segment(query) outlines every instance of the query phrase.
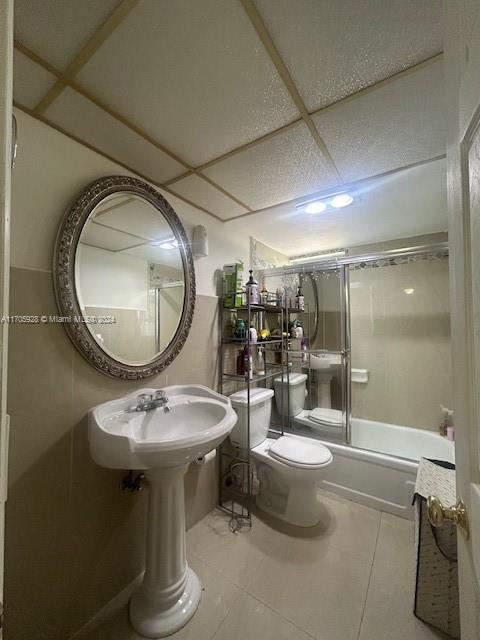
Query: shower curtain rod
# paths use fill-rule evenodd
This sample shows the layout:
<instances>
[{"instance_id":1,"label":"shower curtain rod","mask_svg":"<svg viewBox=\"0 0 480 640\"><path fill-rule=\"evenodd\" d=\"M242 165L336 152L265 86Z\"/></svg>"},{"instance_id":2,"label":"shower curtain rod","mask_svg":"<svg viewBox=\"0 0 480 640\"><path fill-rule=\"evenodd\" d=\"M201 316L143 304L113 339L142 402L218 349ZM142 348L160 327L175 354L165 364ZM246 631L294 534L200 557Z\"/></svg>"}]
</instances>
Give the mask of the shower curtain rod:
<instances>
[{"instance_id":1,"label":"shower curtain rod","mask_svg":"<svg viewBox=\"0 0 480 640\"><path fill-rule=\"evenodd\" d=\"M372 262L385 259L397 257L405 257L433 253L443 253L448 255L448 242L443 242L434 244L388 250L380 252L365 254L358 254L335 259L315 259L294 265L287 265L283 267L277 267L263 270L263 276L303 272L305 269L320 268L327 270L340 267L338 266Z\"/></svg>"}]
</instances>

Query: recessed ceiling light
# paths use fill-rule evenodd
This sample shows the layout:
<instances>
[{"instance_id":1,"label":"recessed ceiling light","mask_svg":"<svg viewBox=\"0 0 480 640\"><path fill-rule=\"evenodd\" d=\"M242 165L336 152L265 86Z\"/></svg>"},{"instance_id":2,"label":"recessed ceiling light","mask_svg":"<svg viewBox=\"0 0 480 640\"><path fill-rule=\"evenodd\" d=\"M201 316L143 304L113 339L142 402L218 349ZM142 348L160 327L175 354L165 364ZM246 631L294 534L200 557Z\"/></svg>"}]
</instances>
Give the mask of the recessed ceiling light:
<instances>
[{"instance_id":1,"label":"recessed ceiling light","mask_svg":"<svg viewBox=\"0 0 480 640\"><path fill-rule=\"evenodd\" d=\"M347 206L351 204L354 200L352 196L346 193L342 194L340 194L334 197L331 201L331 206L335 208L342 208Z\"/></svg>"},{"instance_id":2,"label":"recessed ceiling light","mask_svg":"<svg viewBox=\"0 0 480 640\"><path fill-rule=\"evenodd\" d=\"M415 289L413 288L406 288L403 290L406 295L412 295L414 293Z\"/></svg>"},{"instance_id":3,"label":"recessed ceiling light","mask_svg":"<svg viewBox=\"0 0 480 640\"><path fill-rule=\"evenodd\" d=\"M353 196L347 193L337 193L314 200L308 202L304 202L296 205L297 210L302 213L313 214L317 214L334 209L337 209L345 207L353 203L355 199Z\"/></svg>"},{"instance_id":4,"label":"recessed ceiling light","mask_svg":"<svg viewBox=\"0 0 480 640\"><path fill-rule=\"evenodd\" d=\"M178 241L173 238L165 241L160 241L152 242L151 245L154 246L158 247L165 250L170 250L174 249L178 247Z\"/></svg>"},{"instance_id":5,"label":"recessed ceiling light","mask_svg":"<svg viewBox=\"0 0 480 640\"><path fill-rule=\"evenodd\" d=\"M314 201L309 203L305 206L304 211L309 214L317 214L322 212L326 210L327 206L325 202L319 201Z\"/></svg>"}]
</instances>

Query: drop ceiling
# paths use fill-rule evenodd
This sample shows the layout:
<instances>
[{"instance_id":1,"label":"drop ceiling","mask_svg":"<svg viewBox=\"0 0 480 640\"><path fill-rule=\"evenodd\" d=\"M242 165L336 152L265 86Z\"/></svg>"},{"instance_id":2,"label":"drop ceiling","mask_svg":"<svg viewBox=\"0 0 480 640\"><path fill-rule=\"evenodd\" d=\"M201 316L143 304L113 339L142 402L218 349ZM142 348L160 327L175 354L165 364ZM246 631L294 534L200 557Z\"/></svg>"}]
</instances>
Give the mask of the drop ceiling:
<instances>
[{"instance_id":1,"label":"drop ceiling","mask_svg":"<svg viewBox=\"0 0 480 640\"><path fill-rule=\"evenodd\" d=\"M292 210L292 202L331 190L337 190L397 172L408 181L414 166L436 161L445 155L445 107L443 93L442 0L121 0L15 0L14 100L18 107L80 141L195 207L232 226L241 215L252 230L262 229L274 211Z\"/></svg>"},{"instance_id":2,"label":"drop ceiling","mask_svg":"<svg viewBox=\"0 0 480 640\"><path fill-rule=\"evenodd\" d=\"M181 257L178 251L173 248L166 248L161 245L174 240L172 232L165 218L160 214L151 205L136 197L123 196L111 197L94 210L94 214L82 232L80 242L88 246L123 255L131 255L152 262L177 268L181 268Z\"/></svg>"}]
</instances>

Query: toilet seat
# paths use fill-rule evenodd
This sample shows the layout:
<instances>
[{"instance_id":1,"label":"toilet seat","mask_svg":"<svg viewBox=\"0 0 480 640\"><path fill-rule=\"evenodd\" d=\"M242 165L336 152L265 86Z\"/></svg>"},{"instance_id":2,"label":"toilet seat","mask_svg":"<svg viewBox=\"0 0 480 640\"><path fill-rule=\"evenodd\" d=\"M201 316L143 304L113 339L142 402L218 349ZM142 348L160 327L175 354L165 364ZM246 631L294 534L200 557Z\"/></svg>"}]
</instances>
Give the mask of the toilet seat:
<instances>
[{"instance_id":1,"label":"toilet seat","mask_svg":"<svg viewBox=\"0 0 480 640\"><path fill-rule=\"evenodd\" d=\"M332 454L329 449L320 443L302 440L286 436L282 436L273 442L269 450L271 457L289 466L305 469L317 469L327 465L332 461Z\"/></svg>"},{"instance_id":2,"label":"toilet seat","mask_svg":"<svg viewBox=\"0 0 480 640\"><path fill-rule=\"evenodd\" d=\"M343 416L342 411L334 409L328 408L319 407L312 410L309 415L308 418L312 421L329 426L343 426Z\"/></svg>"}]
</instances>

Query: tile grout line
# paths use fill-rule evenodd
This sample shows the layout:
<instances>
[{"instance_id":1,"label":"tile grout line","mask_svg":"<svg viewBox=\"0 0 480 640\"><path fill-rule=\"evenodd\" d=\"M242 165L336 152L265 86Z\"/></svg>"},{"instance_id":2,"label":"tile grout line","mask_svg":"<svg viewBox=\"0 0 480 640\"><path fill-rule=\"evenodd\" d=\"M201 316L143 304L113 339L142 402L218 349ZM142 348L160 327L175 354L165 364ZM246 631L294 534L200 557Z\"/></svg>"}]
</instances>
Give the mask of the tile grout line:
<instances>
[{"instance_id":1,"label":"tile grout line","mask_svg":"<svg viewBox=\"0 0 480 640\"><path fill-rule=\"evenodd\" d=\"M226 619L229 615L234 607L240 599L245 592L243 588L236 585L234 585L238 588L239 592L233 600L231 605L225 614L220 621L217 627L211 636L209 640L214 640L220 630Z\"/></svg>"},{"instance_id":2,"label":"tile grout line","mask_svg":"<svg viewBox=\"0 0 480 640\"><path fill-rule=\"evenodd\" d=\"M210 568L212 571L220 576L238 590L239 592L233 599L232 604L228 608L225 614L220 621L217 627L213 633L208 640L214 640L214 638L217 634L224 622L243 593L247 593L244 588L234 582L227 576L206 560L195 552L191 551L190 553L198 560ZM202 584L203 593L205 593L205 588ZM199 522L204 519L202 518Z\"/></svg>"},{"instance_id":3,"label":"tile grout line","mask_svg":"<svg viewBox=\"0 0 480 640\"><path fill-rule=\"evenodd\" d=\"M366 609L371 583L373 571L380 533L383 516L383 512L380 513L374 550L369 576L362 613L358 629L357 640L360 640L360 637Z\"/></svg>"},{"instance_id":4,"label":"tile grout line","mask_svg":"<svg viewBox=\"0 0 480 640\"><path fill-rule=\"evenodd\" d=\"M300 627L291 619L281 613L266 602L257 596L255 596L247 590L244 590L247 595L251 597L262 605L270 610L280 617L281 619L286 621L296 628L310 637L314 640L320 640L311 634L311 633Z\"/></svg>"},{"instance_id":5,"label":"tile grout line","mask_svg":"<svg viewBox=\"0 0 480 640\"><path fill-rule=\"evenodd\" d=\"M245 593L270 611L281 618L283 621L287 622L304 634L308 636L314 640L318 640L318 638L305 629L300 626L296 623L286 617L278 611L271 606L264 602L260 599L249 592L245 591Z\"/></svg>"}]
</instances>

